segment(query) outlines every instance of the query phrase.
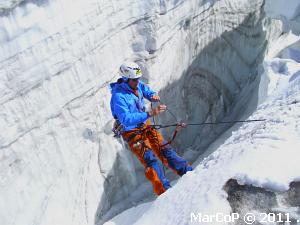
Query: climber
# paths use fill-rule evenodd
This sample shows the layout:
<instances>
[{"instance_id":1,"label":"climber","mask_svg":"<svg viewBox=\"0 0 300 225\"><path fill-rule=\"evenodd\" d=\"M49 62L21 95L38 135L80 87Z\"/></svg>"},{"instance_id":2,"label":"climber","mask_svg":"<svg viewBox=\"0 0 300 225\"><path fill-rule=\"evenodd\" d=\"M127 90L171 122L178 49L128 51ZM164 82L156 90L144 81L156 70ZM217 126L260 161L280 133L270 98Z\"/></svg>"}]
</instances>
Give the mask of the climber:
<instances>
[{"instance_id":1,"label":"climber","mask_svg":"<svg viewBox=\"0 0 300 225\"><path fill-rule=\"evenodd\" d=\"M167 166L180 176L193 169L188 162L177 154L172 146L166 142L160 133L155 129L149 125L151 124L149 118L154 117L167 110L166 105L161 104L149 111L146 111L144 100L144 98L152 102L158 102L161 98L139 79L142 75L141 68L135 63L129 62L121 65L119 71L121 76L116 83L111 83L112 96L110 104L113 116L116 120L115 124L121 133L122 137L128 144L131 150L143 165L145 169L145 176L152 184L154 192L158 195L161 194L171 187L169 181L165 176L163 168L158 159L166 166Z\"/></svg>"}]
</instances>

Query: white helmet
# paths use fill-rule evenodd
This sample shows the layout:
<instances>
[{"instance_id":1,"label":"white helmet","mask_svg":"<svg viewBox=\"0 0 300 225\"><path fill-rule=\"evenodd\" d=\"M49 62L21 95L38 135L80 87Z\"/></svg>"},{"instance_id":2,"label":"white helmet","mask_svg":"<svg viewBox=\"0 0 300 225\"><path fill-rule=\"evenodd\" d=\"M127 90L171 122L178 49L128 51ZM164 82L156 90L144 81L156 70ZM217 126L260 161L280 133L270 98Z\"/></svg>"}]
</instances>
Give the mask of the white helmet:
<instances>
[{"instance_id":1,"label":"white helmet","mask_svg":"<svg viewBox=\"0 0 300 225\"><path fill-rule=\"evenodd\" d=\"M126 62L121 65L119 69L120 71L121 76L126 77L124 78L134 79L139 78L143 75L142 74L140 67L136 63L132 62Z\"/></svg>"}]
</instances>

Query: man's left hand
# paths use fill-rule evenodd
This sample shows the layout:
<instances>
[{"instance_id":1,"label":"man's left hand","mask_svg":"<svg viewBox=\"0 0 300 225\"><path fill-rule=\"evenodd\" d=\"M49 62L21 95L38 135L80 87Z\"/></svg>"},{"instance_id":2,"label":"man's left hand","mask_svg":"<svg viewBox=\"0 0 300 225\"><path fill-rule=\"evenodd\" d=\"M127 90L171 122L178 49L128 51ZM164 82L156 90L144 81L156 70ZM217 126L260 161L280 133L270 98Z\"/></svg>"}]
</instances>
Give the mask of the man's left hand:
<instances>
[{"instance_id":1,"label":"man's left hand","mask_svg":"<svg viewBox=\"0 0 300 225\"><path fill-rule=\"evenodd\" d=\"M155 95L151 97L151 101L156 102L160 101L160 97L157 95Z\"/></svg>"}]
</instances>

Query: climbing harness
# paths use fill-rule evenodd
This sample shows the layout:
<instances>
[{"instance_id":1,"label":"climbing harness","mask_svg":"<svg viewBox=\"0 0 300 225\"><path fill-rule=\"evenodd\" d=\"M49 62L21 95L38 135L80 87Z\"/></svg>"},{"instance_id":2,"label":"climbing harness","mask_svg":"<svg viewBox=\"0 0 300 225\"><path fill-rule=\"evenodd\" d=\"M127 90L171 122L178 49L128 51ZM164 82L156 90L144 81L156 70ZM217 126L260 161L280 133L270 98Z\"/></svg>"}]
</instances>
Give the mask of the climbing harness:
<instances>
[{"instance_id":1,"label":"climbing harness","mask_svg":"<svg viewBox=\"0 0 300 225\"><path fill-rule=\"evenodd\" d=\"M117 138L121 137L122 132L124 127L118 119L115 119L115 122L114 122L112 130L114 134L114 137L118 137Z\"/></svg>"}]
</instances>

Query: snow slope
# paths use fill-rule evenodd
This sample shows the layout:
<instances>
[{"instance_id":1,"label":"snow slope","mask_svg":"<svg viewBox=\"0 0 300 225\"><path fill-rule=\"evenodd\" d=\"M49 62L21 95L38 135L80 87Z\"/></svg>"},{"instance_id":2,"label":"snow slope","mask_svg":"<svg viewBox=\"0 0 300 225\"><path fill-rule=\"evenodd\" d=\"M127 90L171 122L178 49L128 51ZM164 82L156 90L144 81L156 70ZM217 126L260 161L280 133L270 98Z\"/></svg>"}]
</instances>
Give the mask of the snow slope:
<instances>
[{"instance_id":1,"label":"snow slope","mask_svg":"<svg viewBox=\"0 0 300 225\"><path fill-rule=\"evenodd\" d=\"M261 85L267 87L267 95L260 96L263 100L249 119L266 119L266 121L244 124L237 130L213 153L198 164L193 172L189 172L180 179L177 184L152 202L143 204L122 213L106 223L106 225L129 225L133 224L140 225L165 225L202 224L191 220L191 213L197 214L199 213L211 215L218 213L228 214L232 211L227 198L227 194L223 188L229 179L236 179L239 184L247 184L277 192L289 190L289 184L293 181L300 181L300 165L299 161L300 147L300 63L294 59L272 58L264 61L265 72L264 76L268 76L269 82L262 81ZM226 224L214 221L208 224ZM289 35L288 39L296 39ZM300 213L297 217L300 221Z\"/></svg>"},{"instance_id":2,"label":"snow slope","mask_svg":"<svg viewBox=\"0 0 300 225\"><path fill-rule=\"evenodd\" d=\"M126 59L136 60L143 69L145 79L167 102L179 118L187 120L214 121L228 115L235 118L240 116L248 99L244 98L237 111L232 112L232 105L240 98L239 94L245 90L251 93L252 89L244 89L260 79L259 66L270 44L282 31L282 22L267 19L263 10L263 0L159 0L125 1L107 0L4 0L0 4L0 127L0 224L11 225L95 224L99 220L104 219L107 212L117 213L152 195L151 189L143 174L143 169L132 155L113 137L111 132L112 118L109 107L110 92L107 86L110 81L116 80L118 67ZM202 130L190 129L178 139L176 144L184 149L193 142L196 152L193 158L200 154L221 131L209 127ZM162 122L170 122L171 116L166 114L161 117ZM199 135L206 135L206 139L198 139Z\"/></svg>"}]
</instances>

